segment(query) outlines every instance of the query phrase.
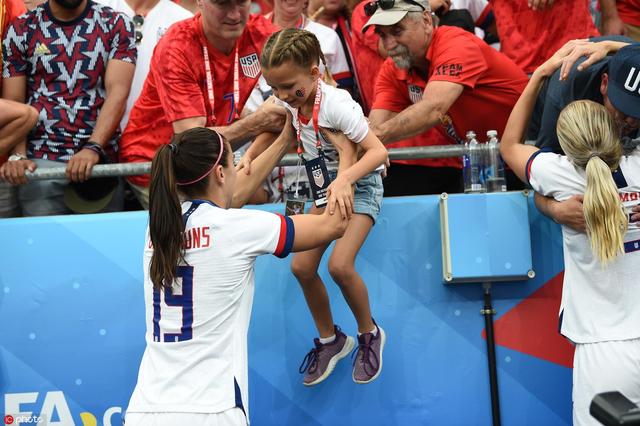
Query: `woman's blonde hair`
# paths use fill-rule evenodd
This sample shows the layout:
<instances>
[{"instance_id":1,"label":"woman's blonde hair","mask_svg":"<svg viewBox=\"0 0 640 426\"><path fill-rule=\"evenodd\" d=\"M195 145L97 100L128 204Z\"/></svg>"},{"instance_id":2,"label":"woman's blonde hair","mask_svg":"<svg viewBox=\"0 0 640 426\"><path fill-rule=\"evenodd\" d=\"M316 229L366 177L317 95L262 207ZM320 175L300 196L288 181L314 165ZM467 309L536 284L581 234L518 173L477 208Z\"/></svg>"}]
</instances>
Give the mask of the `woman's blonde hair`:
<instances>
[{"instance_id":1,"label":"woman's blonde hair","mask_svg":"<svg viewBox=\"0 0 640 426\"><path fill-rule=\"evenodd\" d=\"M592 250L604 266L624 250L624 237L628 224L628 219L619 197L616 185L611 172L617 169L622 155L622 147L618 137L618 130L611 116L603 105L587 100L573 101L563 109L558 119L557 126L558 139L563 150L576 166L585 170L587 179L584 201L584 212L588 234L590 238Z\"/></svg>"},{"instance_id":2,"label":"woman's blonde hair","mask_svg":"<svg viewBox=\"0 0 640 426\"><path fill-rule=\"evenodd\" d=\"M320 60L324 66L324 71L323 80L328 84L335 86L337 85L333 79L327 66L326 61L318 40L314 34L305 30L291 28L279 31L271 35L265 44L262 51L260 63L263 68L267 69L290 62L304 68L309 68L314 65L319 65Z\"/></svg>"}]
</instances>

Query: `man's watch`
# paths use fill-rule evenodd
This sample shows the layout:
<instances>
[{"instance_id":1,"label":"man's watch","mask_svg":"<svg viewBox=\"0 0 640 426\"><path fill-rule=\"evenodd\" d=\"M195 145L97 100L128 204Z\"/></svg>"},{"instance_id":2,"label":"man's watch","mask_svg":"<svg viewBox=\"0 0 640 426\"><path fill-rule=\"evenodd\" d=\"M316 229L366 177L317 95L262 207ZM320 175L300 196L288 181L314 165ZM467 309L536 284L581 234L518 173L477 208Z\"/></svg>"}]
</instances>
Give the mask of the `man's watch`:
<instances>
[{"instance_id":1,"label":"man's watch","mask_svg":"<svg viewBox=\"0 0 640 426\"><path fill-rule=\"evenodd\" d=\"M29 159L24 155L20 154L12 154L12 155L8 157L8 161L11 162L25 160Z\"/></svg>"}]
</instances>

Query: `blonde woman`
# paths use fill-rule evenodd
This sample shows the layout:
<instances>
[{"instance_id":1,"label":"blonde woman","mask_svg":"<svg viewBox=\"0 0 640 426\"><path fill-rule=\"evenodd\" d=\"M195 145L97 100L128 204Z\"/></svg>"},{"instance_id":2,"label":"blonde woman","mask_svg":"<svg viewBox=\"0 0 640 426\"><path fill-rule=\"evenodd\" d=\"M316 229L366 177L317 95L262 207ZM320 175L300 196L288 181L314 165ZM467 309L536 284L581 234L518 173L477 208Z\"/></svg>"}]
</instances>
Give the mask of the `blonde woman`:
<instances>
[{"instance_id":1,"label":"blonde woman","mask_svg":"<svg viewBox=\"0 0 640 426\"><path fill-rule=\"evenodd\" d=\"M534 72L528 85L511 113L502 141L501 152L506 162L523 181L528 181L537 192L561 202L577 194L584 194L584 213L587 225L587 234L562 226L565 270L560 318L560 332L576 345L573 379L573 419L575 425L599 424L589 413L589 405L596 393L618 390L635 403L640 403L640 254L640 228L627 220L640 192L640 153L638 149L623 157L616 124L603 105L590 101L577 101L570 104L561 112L557 125L558 140L566 156L540 151L535 147L522 144L537 95L545 80L560 66L567 51L563 48Z\"/></svg>"}]
</instances>

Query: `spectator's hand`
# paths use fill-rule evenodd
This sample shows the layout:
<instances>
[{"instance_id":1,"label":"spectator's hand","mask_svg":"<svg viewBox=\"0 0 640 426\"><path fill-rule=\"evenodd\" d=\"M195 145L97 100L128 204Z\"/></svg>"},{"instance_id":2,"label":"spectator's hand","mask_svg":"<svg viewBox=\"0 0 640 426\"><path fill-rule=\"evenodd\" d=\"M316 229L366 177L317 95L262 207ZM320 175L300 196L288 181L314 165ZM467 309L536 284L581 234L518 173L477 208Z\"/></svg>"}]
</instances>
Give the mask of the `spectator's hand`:
<instances>
[{"instance_id":1,"label":"spectator's hand","mask_svg":"<svg viewBox=\"0 0 640 426\"><path fill-rule=\"evenodd\" d=\"M627 29L620 17L616 14L615 16L602 16L602 35L627 35Z\"/></svg>"},{"instance_id":2,"label":"spectator's hand","mask_svg":"<svg viewBox=\"0 0 640 426\"><path fill-rule=\"evenodd\" d=\"M583 195L575 195L567 200L561 202L553 203L551 206L551 216L559 224L567 226L578 232L586 233L586 223L583 210Z\"/></svg>"},{"instance_id":3,"label":"spectator's hand","mask_svg":"<svg viewBox=\"0 0 640 426\"><path fill-rule=\"evenodd\" d=\"M568 58L573 57L577 51L583 51L579 49L586 45L593 44L588 41L588 39L578 39L574 40L571 40L566 43L547 60L533 72L540 75L543 77L550 77L555 71L563 66L564 61ZM570 67L567 72L570 70Z\"/></svg>"},{"instance_id":4,"label":"spectator's hand","mask_svg":"<svg viewBox=\"0 0 640 426\"><path fill-rule=\"evenodd\" d=\"M329 185L327 193L328 195L328 206L329 214L333 215L337 204L339 208L343 219L349 219L353 213L354 199L353 201L354 195L352 185L339 176Z\"/></svg>"},{"instance_id":5,"label":"spectator's hand","mask_svg":"<svg viewBox=\"0 0 640 426\"><path fill-rule=\"evenodd\" d=\"M271 96L259 107L255 114L259 114L261 127L263 128L263 131L275 133L280 133L282 130L286 120L286 116L287 112L285 107L275 104L275 97Z\"/></svg>"},{"instance_id":6,"label":"spectator's hand","mask_svg":"<svg viewBox=\"0 0 640 426\"><path fill-rule=\"evenodd\" d=\"M0 168L0 177L5 181L13 185L19 185L26 184L28 181L25 175L26 170L31 172L35 171L37 167L36 163L30 160L20 160L16 161L6 161Z\"/></svg>"},{"instance_id":7,"label":"spectator's hand","mask_svg":"<svg viewBox=\"0 0 640 426\"><path fill-rule=\"evenodd\" d=\"M432 12L437 14L440 15L446 14L449 10L451 6L451 0L429 0L430 7Z\"/></svg>"},{"instance_id":8,"label":"spectator's hand","mask_svg":"<svg viewBox=\"0 0 640 426\"><path fill-rule=\"evenodd\" d=\"M241 158L238 163L235 167L237 172L238 171L243 170L246 175L250 175L251 171L251 165L252 159L250 158L245 154Z\"/></svg>"},{"instance_id":9,"label":"spectator's hand","mask_svg":"<svg viewBox=\"0 0 640 426\"><path fill-rule=\"evenodd\" d=\"M640 204L635 206L632 209L632 214L630 218L631 223L632 222L635 222L640 221Z\"/></svg>"},{"instance_id":10,"label":"spectator's hand","mask_svg":"<svg viewBox=\"0 0 640 426\"><path fill-rule=\"evenodd\" d=\"M85 148L80 150L76 154L72 156L67 165L66 172L66 178L72 182L83 182L89 179L94 165L98 163L100 158L98 153L90 149Z\"/></svg>"},{"instance_id":11,"label":"spectator's hand","mask_svg":"<svg viewBox=\"0 0 640 426\"><path fill-rule=\"evenodd\" d=\"M543 9L552 7L555 0L528 0L528 3L529 7L535 11L539 10L543 10Z\"/></svg>"}]
</instances>

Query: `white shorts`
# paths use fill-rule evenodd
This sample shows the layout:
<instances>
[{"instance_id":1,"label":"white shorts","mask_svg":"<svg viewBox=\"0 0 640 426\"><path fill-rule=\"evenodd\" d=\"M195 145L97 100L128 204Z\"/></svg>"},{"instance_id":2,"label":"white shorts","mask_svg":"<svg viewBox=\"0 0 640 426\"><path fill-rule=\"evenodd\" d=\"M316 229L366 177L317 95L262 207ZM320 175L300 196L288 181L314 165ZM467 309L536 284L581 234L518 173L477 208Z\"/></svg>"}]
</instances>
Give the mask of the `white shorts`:
<instances>
[{"instance_id":1,"label":"white shorts","mask_svg":"<svg viewBox=\"0 0 640 426\"><path fill-rule=\"evenodd\" d=\"M619 391L635 404L640 404L640 338L631 340L615 341L583 344L577 344L574 357L573 384L573 426L584 426L588 425L601 426L599 422L589 414L589 408L592 400L596 394L611 391Z\"/></svg>"},{"instance_id":2,"label":"white shorts","mask_svg":"<svg viewBox=\"0 0 640 426\"><path fill-rule=\"evenodd\" d=\"M244 412L239 408L234 408L218 413L126 413L125 417L124 426L174 426L178 425L201 426L247 426L247 421Z\"/></svg>"}]
</instances>

